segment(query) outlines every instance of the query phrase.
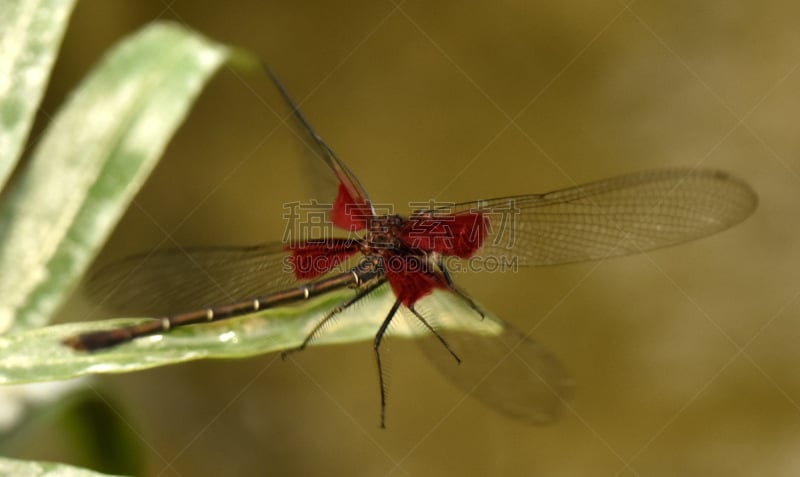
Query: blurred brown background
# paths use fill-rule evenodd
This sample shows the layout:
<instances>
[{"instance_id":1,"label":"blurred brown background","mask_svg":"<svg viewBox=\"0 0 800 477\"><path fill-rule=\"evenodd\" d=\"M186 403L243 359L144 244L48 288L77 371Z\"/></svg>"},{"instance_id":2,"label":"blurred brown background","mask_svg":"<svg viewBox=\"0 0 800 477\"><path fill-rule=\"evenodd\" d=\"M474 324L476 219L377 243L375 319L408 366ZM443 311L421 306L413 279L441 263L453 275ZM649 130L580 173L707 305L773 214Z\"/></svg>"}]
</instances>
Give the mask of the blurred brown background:
<instances>
[{"instance_id":1,"label":"blurred brown background","mask_svg":"<svg viewBox=\"0 0 800 477\"><path fill-rule=\"evenodd\" d=\"M94 385L113 394L147 452L149 475L438 475L786 475L800 474L800 377L797 344L800 333L800 120L800 3L781 0L770 2L681 1L533 2L315 2L82 0L74 14L44 109L52 113L107 47L151 20L175 20L212 38L256 52L271 62L316 128L349 164L376 201L399 204L430 199L462 200L545 191L636 170L701 164L723 168L747 180L760 195L759 210L740 226L702 241L639 256L496 276L459 276L459 282L487 307L525 331L536 325L535 337L563 360L577 381L577 396L559 423L534 429L495 414L450 385L429 366L412 342L394 342L387 430L379 429L378 393L371 343L312 348L288 363L273 354L242 361L200 362L125 375L98 377ZM99 263L153 247L169 231L180 244L249 244L281 239L281 204L305 185L292 166L298 143L285 129L269 136L279 121L254 95L262 95L283 111L264 78L223 71L212 82L108 245ZM92 305L78 300L64 311L65 321L105 318ZM71 457L38 446L26 452L31 457L67 460Z\"/></svg>"}]
</instances>

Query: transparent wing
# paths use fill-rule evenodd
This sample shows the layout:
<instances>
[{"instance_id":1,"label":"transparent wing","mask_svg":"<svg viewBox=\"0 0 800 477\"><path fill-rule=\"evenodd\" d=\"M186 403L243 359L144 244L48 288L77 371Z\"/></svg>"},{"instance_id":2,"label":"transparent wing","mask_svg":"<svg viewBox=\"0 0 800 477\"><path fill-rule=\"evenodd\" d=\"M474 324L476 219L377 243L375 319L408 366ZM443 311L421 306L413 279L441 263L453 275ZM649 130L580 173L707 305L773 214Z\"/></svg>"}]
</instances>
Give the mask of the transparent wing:
<instances>
[{"instance_id":1,"label":"transparent wing","mask_svg":"<svg viewBox=\"0 0 800 477\"><path fill-rule=\"evenodd\" d=\"M331 181L315 184L324 195L317 200L330 200L333 208L331 218L333 223L343 229L349 229L355 224L348 216L352 215L364 217L375 215L369 200L368 194L355 175L316 131L305 117L285 87L272 69L265 62L264 67L284 100L291 107L291 115L286 124L300 140L304 143L311 154L325 163L330 170L335 175L337 187L331 190ZM355 218L355 222L360 224L361 220ZM315 173L312 177L321 177Z\"/></svg>"},{"instance_id":2,"label":"transparent wing","mask_svg":"<svg viewBox=\"0 0 800 477\"><path fill-rule=\"evenodd\" d=\"M753 212L757 204L757 196L748 185L724 172L716 170L671 169L629 174L544 194L519 196L463 203L432 211L437 214L479 211L489 218L488 232L479 255L518 261L520 265L540 266L599 259L636 253L681 243L717 233L741 221Z\"/></svg>"},{"instance_id":3,"label":"transparent wing","mask_svg":"<svg viewBox=\"0 0 800 477\"><path fill-rule=\"evenodd\" d=\"M416 308L447 342L450 347L461 359L461 364L457 363L437 338L431 337L417 340L430 360L438 370L459 388L501 414L531 424L546 424L558 418L564 406L572 397L574 384L564 367L557 358L546 349L507 323L490 314L483 319L463 300L452 293L439 290L417 302ZM406 319L414 320L407 311Z\"/></svg>"},{"instance_id":4,"label":"transparent wing","mask_svg":"<svg viewBox=\"0 0 800 477\"><path fill-rule=\"evenodd\" d=\"M93 299L117 312L160 316L168 314L239 301L287 288L298 282L295 278L283 244L276 243L249 247L204 247L163 250L132 256L104 267L89 277L86 290Z\"/></svg>"}]
</instances>

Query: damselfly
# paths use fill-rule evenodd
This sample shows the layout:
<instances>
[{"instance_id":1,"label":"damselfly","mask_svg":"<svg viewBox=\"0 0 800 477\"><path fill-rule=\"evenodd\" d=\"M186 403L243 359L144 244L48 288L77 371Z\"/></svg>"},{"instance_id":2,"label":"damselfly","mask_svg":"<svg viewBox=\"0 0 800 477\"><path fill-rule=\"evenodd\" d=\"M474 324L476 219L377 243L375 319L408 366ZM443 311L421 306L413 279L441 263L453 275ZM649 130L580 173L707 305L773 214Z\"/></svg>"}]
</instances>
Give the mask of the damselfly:
<instances>
[{"instance_id":1,"label":"damselfly","mask_svg":"<svg viewBox=\"0 0 800 477\"><path fill-rule=\"evenodd\" d=\"M406 216L379 213L356 176L313 129L275 75L267 68L284 99L293 109L294 120L306 131L318 156L339 182L335 197L328 206L330 223L351 235L241 248L227 247L190 250L192 262L214 279L215 287L199 287L181 264L186 250L154 253L143 267L124 274L127 285L118 291L116 300L157 302L160 296L176 303L191 302L192 296L203 297L204 303L215 299L224 304L166 316L127 327L91 332L71 337L64 342L77 350L99 350L148 335L165 333L176 328L251 314L271 307L286 306L344 288L354 288L353 295L329 311L308 334L297 350L307 347L330 320L356 304L363 305L380 287L390 286L395 299L389 309L373 310L384 318L375 335L374 348L379 374L382 427L385 423L386 390L380 345L391 322L401 309L423 325L456 362L461 362L458 345L482 343L487 355L486 361L463 363L474 372L444 371L456 382L500 412L535 423L552 421L563 399L570 394L572 384L558 360L531 339L504 322L498 337L460 335L457 339L446 338L435 325L435 306L425 311L419 305L435 294L449 294L445 305L463 315L462 320L483 320L485 313L454 281L449 271L451 260L469 261L484 257L521 266L543 266L615 257L682 243L719 232L743 220L756 208L756 195L746 184L722 171L706 169L670 169L629 174L547 193L432 206ZM342 272L341 266L356 257L356 263ZM478 375L489 384L475 388ZM113 272L100 276L111 281ZM506 369L494 369L500 361Z\"/></svg>"}]
</instances>

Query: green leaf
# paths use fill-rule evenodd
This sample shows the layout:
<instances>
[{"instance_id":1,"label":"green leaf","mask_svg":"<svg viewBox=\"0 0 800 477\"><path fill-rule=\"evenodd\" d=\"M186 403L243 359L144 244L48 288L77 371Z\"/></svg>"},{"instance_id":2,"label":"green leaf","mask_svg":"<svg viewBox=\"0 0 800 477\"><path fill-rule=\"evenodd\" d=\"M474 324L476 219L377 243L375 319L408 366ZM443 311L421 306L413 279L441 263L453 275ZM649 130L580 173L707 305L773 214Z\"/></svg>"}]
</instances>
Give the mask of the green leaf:
<instances>
[{"instance_id":1,"label":"green leaf","mask_svg":"<svg viewBox=\"0 0 800 477\"><path fill-rule=\"evenodd\" d=\"M44 325L72 288L110 233L153 167L205 82L228 56L229 50L177 25L164 23L151 25L123 41L110 52L82 84L55 118L27 168L6 202L0 205L0 289L3 293L0 309L0 331L12 327L17 330Z\"/></svg>"},{"instance_id":2,"label":"green leaf","mask_svg":"<svg viewBox=\"0 0 800 477\"><path fill-rule=\"evenodd\" d=\"M0 16L0 88L0 188L2 188L21 154L26 138L33 123L36 111L43 96L56 53L76 0L5 0L2 6L3 12Z\"/></svg>"},{"instance_id":3,"label":"green leaf","mask_svg":"<svg viewBox=\"0 0 800 477\"><path fill-rule=\"evenodd\" d=\"M146 337L106 350L91 352L78 352L60 343L66 338L79 333L136 323L138 319L116 319L97 322L63 324L29 330L0 338L0 383L14 383L66 379L92 373L121 373L204 358L239 358L294 348L329 311L353 296L353 290L339 290L294 306L275 308L240 318L177 329L165 334ZM329 344L371 340L396 298L388 285L383 285L367 298L368 303L360 303L346 309L325 327L313 344ZM499 334L504 326L491 315L482 320L458 297L446 291L437 291L419 301L426 308L437 327L480 334ZM430 333L402 307L391 328L392 336L412 337Z\"/></svg>"},{"instance_id":4,"label":"green leaf","mask_svg":"<svg viewBox=\"0 0 800 477\"><path fill-rule=\"evenodd\" d=\"M25 461L9 459L0 457L0 475L6 476L23 477L98 477L109 476L109 474L103 474L62 464L43 462Z\"/></svg>"}]
</instances>

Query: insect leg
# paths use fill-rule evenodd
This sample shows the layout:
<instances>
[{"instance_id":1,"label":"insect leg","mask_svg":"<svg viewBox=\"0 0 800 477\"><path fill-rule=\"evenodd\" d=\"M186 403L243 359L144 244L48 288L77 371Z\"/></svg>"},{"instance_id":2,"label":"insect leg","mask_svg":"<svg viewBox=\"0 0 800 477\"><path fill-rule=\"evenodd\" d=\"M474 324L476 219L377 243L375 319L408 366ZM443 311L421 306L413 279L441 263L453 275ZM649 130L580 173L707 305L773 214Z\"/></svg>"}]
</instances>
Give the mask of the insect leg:
<instances>
[{"instance_id":1,"label":"insect leg","mask_svg":"<svg viewBox=\"0 0 800 477\"><path fill-rule=\"evenodd\" d=\"M357 293L355 297L337 306L325 315L314 327L307 335L301 344L294 348L286 350L281 353L281 357L285 360L288 355L300 351L306 348L309 343L316 337L325 324L335 316L367 296L377 288L385 283L385 280L378 280Z\"/></svg>"},{"instance_id":2,"label":"insect leg","mask_svg":"<svg viewBox=\"0 0 800 477\"><path fill-rule=\"evenodd\" d=\"M376 354L376 358L379 377L381 412L381 428L385 428L386 389L380 351L380 346L385 333L388 327L402 302L398 297L376 334L374 341L374 349Z\"/></svg>"}]
</instances>

